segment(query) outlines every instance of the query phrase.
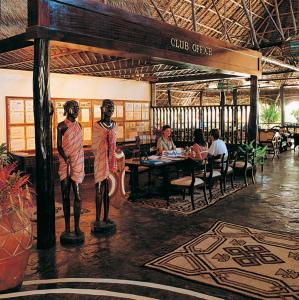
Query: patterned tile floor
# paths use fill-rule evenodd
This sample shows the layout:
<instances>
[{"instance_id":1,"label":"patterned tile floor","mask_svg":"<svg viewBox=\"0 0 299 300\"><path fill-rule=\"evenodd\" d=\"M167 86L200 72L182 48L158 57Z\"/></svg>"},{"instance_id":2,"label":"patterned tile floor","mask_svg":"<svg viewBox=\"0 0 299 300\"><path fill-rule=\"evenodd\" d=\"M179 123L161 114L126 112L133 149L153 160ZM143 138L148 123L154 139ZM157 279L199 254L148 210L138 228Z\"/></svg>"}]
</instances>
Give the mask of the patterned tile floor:
<instances>
[{"instance_id":1,"label":"patterned tile floor","mask_svg":"<svg viewBox=\"0 0 299 300\"><path fill-rule=\"evenodd\" d=\"M144 264L155 258L163 255L205 232L217 221L222 221L261 229L299 234L299 159L298 150L284 153L280 155L280 159L266 161L263 174L258 170L256 178L258 182L227 197L227 198L204 210L186 217L168 214L133 203L125 203L120 210L111 209L111 218L117 224L117 232L111 236L94 237L90 232L90 223L94 217L94 190L90 180L86 179L82 190L83 206L92 212L82 215L81 226L86 236L85 244L79 247L62 247L59 242L59 237L63 229L63 218L57 218L57 243L55 248L48 250L36 250L35 245L32 249L25 277L25 284L20 291L34 291L53 288L51 295L29 295L25 299L122 299L126 297L130 299L217 299L215 297L226 299L251 299L236 293L191 281L144 267ZM96 281L90 283L90 279L76 283L67 281L61 278L92 278ZM100 281L100 278L128 280L133 282ZM59 282L35 282L35 280L45 280L54 278L60 278ZM65 288L77 289L76 295L62 294L69 291ZM149 298L139 298L131 295L141 295ZM136 285L136 281L148 282ZM149 283L163 285L153 287ZM180 288L186 290L174 290ZM132 296L124 296L125 293Z\"/></svg>"}]
</instances>

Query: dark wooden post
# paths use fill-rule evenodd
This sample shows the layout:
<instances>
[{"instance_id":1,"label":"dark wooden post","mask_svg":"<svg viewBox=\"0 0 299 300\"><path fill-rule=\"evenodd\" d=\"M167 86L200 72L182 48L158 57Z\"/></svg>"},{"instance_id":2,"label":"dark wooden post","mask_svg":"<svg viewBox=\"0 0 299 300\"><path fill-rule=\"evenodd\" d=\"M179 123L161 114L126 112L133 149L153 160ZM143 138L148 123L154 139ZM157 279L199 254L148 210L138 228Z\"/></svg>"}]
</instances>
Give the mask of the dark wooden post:
<instances>
[{"instance_id":1,"label":"dark wooden post","mask_svg":"<svg viewBox=\"0 0 299 300\"><path fill-rule=\"evenodd\" d=\"M257 134L258 119L257 118L258 114L257 111L258 91L258 80L256 76L251 76L251 80L250 99L250 111L248 125L248 142L250 142L254 140L256 140Z\"/></svg>"},{"instance_id":2,"label":"dark wooden post","mask_svg":"<svg viewBox=\"0 0 299 300\"><path fill-rule=\"evenodd\" d=\"M238 91L235 87L233 90L233 96L232 94L233 100L233 114L232 119L233 117L232 124L232 137L233 143L237 143L238 131L237 124L238 126L238 110L237 106L238 102L237 100L238 96Z\"/></svg>"},{"instance_id":3,"label":"dark wooden post","mask_svg":"<svg viewBox=\"0 0 299 300\"><path fill-rule=\"evenodd\" d=\"M151 106L156 106L156 84L154 83L152 83L150 84L151 88Z\"/></svg>"},{"instance_id":4,"label":"dark wooden post","mask_svg":"<svg viewBox=\"0 0 299 300\"><path fill-rule=\"evenodd\" d=\"M221 135L222 139L224 139L225 131L225 122L224 118L225 112L224 114L225 98L225 92L222 90L220 93L220 127Z\"/></svg>"},{"instance_id":5,"label":"dark wooden post","mask_svg":"<svg viewBox=\"0 0 299 300\"><path fill-rule=\"evenodd\" d=\"M284 85L281 85L280 90L280 99L281 115L281 126L284 126L285 122L285 107L284 90Z\"/></svg>"},{"instance_id":6,"label":"dark wooden post","mask_svg":"<svg viewBox=\"0 0 299 300\"><path fill-rule=\"evenodd\" d=\"M54 192L53 167L52 140L51 108L49 98L49 41L44 39L36 39L34 49L33 91L34 105L35 131L36 161L36 175L37 220L37 248L42 249L49 248L55 245L55 215Z\"/></svg>"},{"instance_id":7,"label":"dark wooden post","mask_svg":"<svg viewBox=\"0 0 299 300\"><path fill-rule=\"evenodd\" d=\"M201 90L199 94L200 102L200 107L204 106L203 105L203 90Z\"/></svg>"},{"instance_id":8,"label":"dark wooden post","mask_svg":"<svg viewBox=\"0 0 299 300\"><path fill-rule=\"evenodd\" d=\"M167 90L168 98L168 105L171 106L172 106L171 92L171 90L169 89Z\"/></svg>"}]
</instances>

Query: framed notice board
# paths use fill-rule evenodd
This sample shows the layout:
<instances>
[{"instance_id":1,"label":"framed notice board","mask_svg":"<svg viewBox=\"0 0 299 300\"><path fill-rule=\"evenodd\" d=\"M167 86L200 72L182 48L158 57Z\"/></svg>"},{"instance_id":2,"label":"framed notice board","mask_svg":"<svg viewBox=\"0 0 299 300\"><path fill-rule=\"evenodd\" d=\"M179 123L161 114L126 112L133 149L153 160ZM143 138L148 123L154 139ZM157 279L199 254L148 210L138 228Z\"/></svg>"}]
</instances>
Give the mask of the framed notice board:
<instances>
[{"instance_id":1,"label":"framed notice board","mask_svg":"<svg viewBox=\"0 0 299 300\"><path fill-rule=\"evenodd\" d=\"M33 103L33 99L24 97L13 97L7 96L6 101L7 125L7 143L9 151L30 151L35 149L35 135L34 126ZM146 136L150 138L150 103L143 101L117 100L113 100L115 107L114 114L112 118L117 124L117 141L119 142L135 140L137 134L141 139L146 140ZM54 112L52 120L53 136L53 147L56 148L57 146L56 140L57 136L56 130L58 123L65 119L63 106L66 101L71 100L76 100L79 104L80 109L77 121L81 124L83 132L83 144L87 146L91 145L92 135L92 125L101 118L101 111L102 99L97 99L51 98L54 108Z\"/></svg>"}]
</instances>

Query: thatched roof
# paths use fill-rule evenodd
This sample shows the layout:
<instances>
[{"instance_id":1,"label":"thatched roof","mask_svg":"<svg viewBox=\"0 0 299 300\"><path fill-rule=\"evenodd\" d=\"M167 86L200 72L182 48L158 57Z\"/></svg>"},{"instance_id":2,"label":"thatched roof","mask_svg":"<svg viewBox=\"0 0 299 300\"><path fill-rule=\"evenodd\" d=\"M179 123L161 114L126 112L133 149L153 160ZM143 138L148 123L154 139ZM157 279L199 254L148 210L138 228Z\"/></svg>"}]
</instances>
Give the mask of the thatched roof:
<instances>
[{"instance_id":1,"label":"thatched roof","mask_svg":"<svg viewBox=\"0 0 299 300\"><path fill-rule=\"evenodd\" d=\"M189 30L195 30L202 34L219 39L228 41L233 44L248 48L259 49L265 57L269 57L291 65L299 64L285 50L285 42L299 33L299 0L194 0L194 7L192 4L193 0L128 0L124 1L118 0L97 0L100 2L132 12L153 18ZM109 57L95 53L78 51L57 47L52 49L51 66L52 72L98 76L104 76L143 80L150 80L160 78L184 77L196 74L200 72L192 69L187 70L177 66L165 65L158 62L141 59L129 59L118 57ZM8 37L25 31L27 22L27 0L1 0L0 39ZM185 84L183 88L178 83L158 85L158 98L161 104L167 102L167 90L172 90L174 102L189 104L198 102L198 90L207 88L207 83L194 82L190 84ZM283 67L267 62L263 62L263 78L261 84L278 87L282 84L299 84L299 72L293 72ZM5 53L0 55L0 68L10 68L26 70L32 70L33 53L31 48ZM233 81L234 86L240 86L244 83Z\"/></svg>"},{"instance_id":2,"label":"thatched roof","mask_svg":"<svg viewBox=\"0 0 299 300\"><path fill-rule=\"evenodd\" d=\"M1 0L0 3L0 39L2 39L16 35L22 33L26 32L27 22L27 0Z\"/></svg>"}]
</instances>

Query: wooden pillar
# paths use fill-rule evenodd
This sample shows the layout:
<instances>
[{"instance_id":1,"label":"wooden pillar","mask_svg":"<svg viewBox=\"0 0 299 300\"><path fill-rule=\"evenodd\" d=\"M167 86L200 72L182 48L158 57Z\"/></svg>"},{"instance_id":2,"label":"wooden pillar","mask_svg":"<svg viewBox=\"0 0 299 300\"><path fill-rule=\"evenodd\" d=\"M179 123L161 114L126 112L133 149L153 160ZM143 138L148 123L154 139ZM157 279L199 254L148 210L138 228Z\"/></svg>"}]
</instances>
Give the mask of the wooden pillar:
<instances>
[{"instance_id":1,"label":"wooden pillar","mask_svg":"<svg viewBox=\"0 0 299 300\"><path fill-rule=\"evenodd\" d=\"M257 134L258 119L257 118L258 114L257 111L258 91L258 80L256 76L251 76L251 80L250 99L250 111L248 125L248 142L250 142L254 140L256 140Z\"/></svg>"},{"instance_id":2,"label":"wooden pillar","mask_svg":"<svg viewBox=\"0 0 299 300\"><path fill-rule=\"evenodd\" d=\"M168 105L171 106L172 106L171 92L171 90L169 89L167 90L168 96Z\"/></svg>"},{"instance_id":3,"label":"wooden pillar","mask_svg":"<svg viewBox=\"0 0 299 300\"><path fill-rule=\"evenodd\" d=\"M222 90L220 93L220 130L222 139L224 139L225 129L224 111L225 101L225 92Z\"/></svg>"},{"instance_id":4,"label":"wooden pillar","mask_svg":"<svg viewBox=\"0 0 299 300\"><path fill-rule=\"evenodd\" d=\"M237 124L238 126L238 110L237 106L238 102L237 100L238 96L238 91L235 87L233 90L233 109L232 132L233 132L232 137L233 143L237 143L238 131Z\"/></svg>"},{"instance_id":5,"label":"wooden pillar","mask_svg":"<svg viewBox=\"0 0 299 300\"><path fill-rule=\"evenodd\" d=\"M53 168L52 139L52 131L51 116L52 110L50 104L49 97L49 41L44 39L36 39L34 47L34 59L33 82L34 115L35 121L35 135L36 157L36 175L37 220L37 247L40 249L44 249L49 248L55 245L55 214Z\"/></svg>"},{"instance_id":6,"label":"wooden pillar","mask_svg":"<svg viewBox=\"0 0 299 300\"><path fill-rule=\"evenodd\" d=\"M150 84L151 88L151 106L156 106L156 84L154 83L152 83Z\"/></svg>"},{"instance_id":7,"label":"wooden pillar","mask_svg":"<svg viewBox=\"0 0 299 300\"><path fill-rule=\"evenodd\" d=\"M203 90L201 90L199 94L200 102L200 107L204 106L203 105Z\"/></svg>"},{"instance_id":8,"label":"wooden pillar","mask_svg":"<svg viewBox=\"0 0 299 300\"><path fill-rule=\"evenodd\" d=\"M280 99L281 115L281 126L284 126L285 122L285 107L284 90L284 85L281 85L280 90Z\"/></svg>"}]
</instances>

